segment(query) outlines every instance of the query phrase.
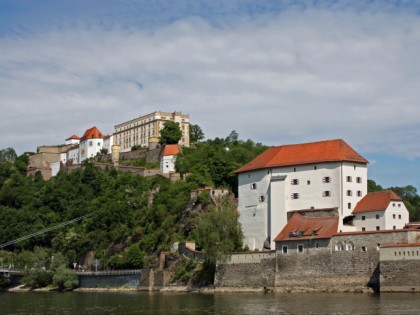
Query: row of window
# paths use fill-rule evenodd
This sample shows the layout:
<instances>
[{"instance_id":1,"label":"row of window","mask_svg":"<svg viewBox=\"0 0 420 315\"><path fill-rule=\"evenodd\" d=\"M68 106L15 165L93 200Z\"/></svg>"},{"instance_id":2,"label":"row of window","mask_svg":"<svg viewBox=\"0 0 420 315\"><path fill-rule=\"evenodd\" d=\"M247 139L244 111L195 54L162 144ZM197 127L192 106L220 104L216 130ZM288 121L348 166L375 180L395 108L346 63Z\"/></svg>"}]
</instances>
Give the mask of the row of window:
<instances>
[{"instance_id":1,"label":"row of window","mask_svg":"<svg viewBox=\"0 0 420 315\"><path fill-rule=\"evenodd\" d=\"M419 251L411 251L411 252L409 251L405 252L407 251L400 252L402 251L395 251L394 254L395 256L419 256ZM407 255L406 254L407 252Z\"/></svg>"}]
</instances>

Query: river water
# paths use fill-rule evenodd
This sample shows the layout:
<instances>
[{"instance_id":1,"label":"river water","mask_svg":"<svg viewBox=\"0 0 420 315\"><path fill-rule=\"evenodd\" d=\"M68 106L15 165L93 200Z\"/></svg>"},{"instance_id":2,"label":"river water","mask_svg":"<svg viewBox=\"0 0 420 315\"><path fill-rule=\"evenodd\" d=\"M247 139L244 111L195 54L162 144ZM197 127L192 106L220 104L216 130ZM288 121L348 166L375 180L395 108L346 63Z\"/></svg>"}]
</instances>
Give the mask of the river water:
<instances>
[{"instance_id":1,"label":"river water","mask_svg":"<svg viewBox=\"0 0 420 315\"><path fill-rule=\"evenodd\" d=\"M195 314L325 314L420 314L420 294L405 294L393 293L383 294L357 293L231 293L205 294L129 292L68 292L64 293L52 292L1 292L0 297L0 314L145 314L180 314L184 315Z\"/></svg>"}]
</instances>

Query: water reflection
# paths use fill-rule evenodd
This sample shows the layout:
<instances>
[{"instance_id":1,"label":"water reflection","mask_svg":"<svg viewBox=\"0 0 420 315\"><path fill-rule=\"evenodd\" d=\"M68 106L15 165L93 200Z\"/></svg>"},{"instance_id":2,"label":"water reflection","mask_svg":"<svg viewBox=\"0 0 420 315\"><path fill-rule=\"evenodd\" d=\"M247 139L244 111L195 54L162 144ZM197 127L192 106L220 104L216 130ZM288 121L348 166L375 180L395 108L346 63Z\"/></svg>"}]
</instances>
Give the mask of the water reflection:
<instances>
[{"instance_id":1,"label":"water reflection","mask_svg":"<svg viewBox=\"0 0 420 315\"><path fill-rule=\"evenodd\" d=\"M4 293L0 294L0 314L97 314L180 314L184 315L207 314L250 314L254 315L263 314L335 314L339 315L352 314L418 314L420 309L420 300L416 294L371 294L361 293L357 294L347 293L284 293L280 294L246 293L200 294L170 293L126 292L70 292L66 293L48 292Z\"/></svg>"}]
</instances>

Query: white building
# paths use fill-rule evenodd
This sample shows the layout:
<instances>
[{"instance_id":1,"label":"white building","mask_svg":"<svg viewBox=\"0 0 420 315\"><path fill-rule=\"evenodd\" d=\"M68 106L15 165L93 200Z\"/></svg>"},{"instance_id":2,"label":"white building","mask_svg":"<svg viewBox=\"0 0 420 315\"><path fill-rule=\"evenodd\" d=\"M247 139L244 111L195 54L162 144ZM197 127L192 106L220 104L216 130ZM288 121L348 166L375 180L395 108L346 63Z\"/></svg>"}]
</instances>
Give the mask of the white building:
<instances>
[{"instance_id":1,"label":"white building","mask_svg":"<svg viewBox=\"0 0 420 315\"><path fill-rule=\"evenodd\" d=\"M72 136L66 139L65 142L66 145L71 144L79 144L80 142L80 137L79 137L76 135L72 135Z\"/></svg>"},{"instance_id":2,"label":"white building","mask_svg":"<svg viewBox=\"0 0 420 315\"><path fill-rule=\"evenodd\" d=\"M171 144L173 145L165 145L165 146L162 150L160 157L160 173L163 174L168 174L177 170L175 168L176 156L181 153L181 151L180 146L176 144Z\"/></svg>"},{"instance_id":3,"label":"white building","mask_svg":"<svg viewBox=\"0 0 420 315\"><path fill-rule=\"evenodd\" d=\"M79 163L80 163L87 159L95 156L100 153L104 145L105 140L110 136L105 136L94 126L93 128L87 129L82 137L81 137L79 145ZM110 153L109 146L107 153Z\"/></svg>"},{"instance_id":4,"label":"white building","mask_svg":"<svg viewBox=\"0 0 420 315\"><path fill-rule=\"evenodd\" d=\"M160 138L160 131L163 127L166 121L173 121L178 123L182 132L182 137L179 142L178 145L189 147L190 143L189 134L189 128L190 122L189 115L178 112L169 113L157 111L150 114L139 117L126 122L124 122L114 126L114 140L115 144L120 146L122 152L130 151L133 146L138 145L144 147L148 147L149 143L149 138Z\"/></svg>"},{"instance_id":5,"label":"white building","mask_svg":"<svg viewBox=\"0 0 420 315\"><path fill-rule=\"evenodd\" d=\"M352 213L354 216L353 222L357 231L388 230L395 229L403 229L408 222L409 224L409 213L402 199L395 192L387 190L389 191L384 191L369 193L358 203Z\"/></svg>"},{"instance_id":6,"label":"white building","mask_svg":"<svg viewBox=\"0 0 420 315\"><path fill-rule=\"evenodd\" d=\"M360 155L342 140L330 140L327 141L271 147L253 160L236 171L238 175L238 204L239 220L242 226L245 238L244 243L252 250L256 248L262 249L264 245L275 248L274 239L287 223L287 212L300 210L334 209L338 212L339 218L338 230L343 231L353 231L354 227L343 225L343 219L352 215L355 206L367 193L367 160Z\"/></svg>"},{"instance_id":7,"label":"white building","mask_svg":"<svg viewBox=\"0 0 420 315\"><path fill-rule=\"evenodd\" d=\"M67 162L66 163L74 165L79 164L79 145L76 146L67 150L66 155Z\"/></svg>"}]
</instances>

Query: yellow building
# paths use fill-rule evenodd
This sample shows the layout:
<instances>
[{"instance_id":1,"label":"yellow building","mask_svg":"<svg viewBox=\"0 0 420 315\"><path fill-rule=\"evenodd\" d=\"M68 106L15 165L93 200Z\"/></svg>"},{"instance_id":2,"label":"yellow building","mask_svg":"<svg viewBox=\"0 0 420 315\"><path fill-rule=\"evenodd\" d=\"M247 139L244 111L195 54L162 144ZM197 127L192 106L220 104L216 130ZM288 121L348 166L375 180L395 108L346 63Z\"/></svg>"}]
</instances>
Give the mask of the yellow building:
<instances>
[{"instance_id":1,"label":"yellow building","mask_svg":"<svg viewBox=\"0 0 420 315\"><path fill-rule=\"evenodd\" d=\"M188 114L183 114L180 112L169 113L157 111L150 114L142 116L126 122L124 122L114 126L114 144L120 145L122 152L130 151L132 146L139 145L146 148L149 144L149 138L155 138L159 139L160 135L160 131L163 127L166 121L174 121L179 123L182 133L182 137L178 144L182 146L189 147L190 142L189 135L189 128L190 122Z\"/></svg>"}]
</instances>

